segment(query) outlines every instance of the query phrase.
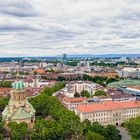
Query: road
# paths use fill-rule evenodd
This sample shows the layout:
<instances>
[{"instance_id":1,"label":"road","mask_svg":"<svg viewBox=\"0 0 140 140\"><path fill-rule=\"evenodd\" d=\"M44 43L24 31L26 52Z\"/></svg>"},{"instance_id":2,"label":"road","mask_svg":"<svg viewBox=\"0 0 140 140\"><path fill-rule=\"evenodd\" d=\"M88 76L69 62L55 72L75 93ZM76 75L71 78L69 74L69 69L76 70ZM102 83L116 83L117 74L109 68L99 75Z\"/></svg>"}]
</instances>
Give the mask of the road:
<instances>
[{"instance_id":1,"label":"road","mask_svg":"<svg viewBox=\"0 0 140 140\"><path fill-rule=\"evenodd\" d=\"M122 140L131 140L131 136L129 135L127 130L124 128L120 126L117 127L120 132L121 136L122 136Z\"/></svg>"}]
</instances>

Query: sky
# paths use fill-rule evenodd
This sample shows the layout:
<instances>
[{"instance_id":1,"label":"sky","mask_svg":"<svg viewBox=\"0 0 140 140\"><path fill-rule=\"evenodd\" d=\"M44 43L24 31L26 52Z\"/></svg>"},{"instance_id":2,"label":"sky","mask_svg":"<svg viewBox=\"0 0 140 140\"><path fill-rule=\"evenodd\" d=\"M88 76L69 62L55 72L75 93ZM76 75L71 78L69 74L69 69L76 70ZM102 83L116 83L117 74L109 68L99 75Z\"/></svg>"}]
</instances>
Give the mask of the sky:
<instances>
[{"instance_id":1,"label":"sky","mask_svg":"<svg viewBox=\"0 0 140 140\"><path fill-rule=\"evenodd\" d=\"M0 0L0 56L45 56L60 55L64 53L71 54L118 54L127 53L131 54L140 53L140 0Z\"/></svg>"}]
</instances>

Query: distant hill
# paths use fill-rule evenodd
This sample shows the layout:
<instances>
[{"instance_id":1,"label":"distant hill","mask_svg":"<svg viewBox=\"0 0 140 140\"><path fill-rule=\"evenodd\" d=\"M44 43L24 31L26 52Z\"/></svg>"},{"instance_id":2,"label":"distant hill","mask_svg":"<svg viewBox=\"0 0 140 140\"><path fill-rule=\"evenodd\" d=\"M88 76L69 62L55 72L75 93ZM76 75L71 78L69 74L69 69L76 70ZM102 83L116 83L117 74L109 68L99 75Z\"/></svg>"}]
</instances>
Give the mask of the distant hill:
<instances>
[{"instance_id":1,"label":"distant hill","mask_svg":"<svg viewBox=\"0 0 140 140\"><path fill-rule=\"evenodd\" d=\"M80 54L76 55L74 54L72 55L68 55L68 57L84 57L82 58L86 57L87 59L87 57L94 58L115 58L119 57L117 58L122 57L140 57L140 54Z\"/></svg>"},{"instance_id":2,"label":"distant hill","mask_svg":"<svg viewBox=\"0 0 140 140\"><path fill-rule=\"evenodd\" d=\"M70 58L115 58L128 57L130 58L135 57L140 58L140 54L71 54L69 55L68 53L67 57ZM27 59L26 60L30 59L28 60L33 59L33 60L38 59L48 59L52 60L53 59L62 58L62 55L59 55L55 56L33 56L17 57L0 57L0 62L9 62L13 60L18 61Z\"/></svg>"}]
</instances>

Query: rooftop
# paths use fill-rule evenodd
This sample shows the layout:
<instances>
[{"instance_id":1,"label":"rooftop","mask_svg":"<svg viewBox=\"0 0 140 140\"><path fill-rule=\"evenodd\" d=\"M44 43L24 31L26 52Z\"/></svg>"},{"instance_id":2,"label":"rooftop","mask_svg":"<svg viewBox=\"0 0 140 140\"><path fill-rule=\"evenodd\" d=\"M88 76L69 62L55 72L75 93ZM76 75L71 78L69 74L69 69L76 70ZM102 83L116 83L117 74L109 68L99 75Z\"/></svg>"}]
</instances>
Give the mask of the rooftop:
<instances>
[{"instance_id":1,"label":"rooftop","mask_svg":"<svg viewBox=\"0 0 140 140\"><path fill-rule=\"evenodd\" d=\"M117 102L108 101L98 104L95 103L87 105L79 105L75 107L75 109L81 111L79 112L87 113L91 112L106 111L119 109L123 109L128 108L140 107L140 101L135 101L121 102Z\"/></svg>"},{"instance_id":2,"label":"rooftop","mask_svg":"<svg viewBox=\"0 0 140 140\"><path fill-rule=\"evenodd\" d=\"M128 88L135 89L136 90L140 90L140 86L128 86Z\"/></svg>"},{"instance_id":3,"label":"rooftop","mask_svg":"<svg viewBox=\"0 0 140 140\"><path fill-rule=\"evenodd\" d=\"M39 74L45 73L45 70L40 68L36 69L32 71L34 72L41 73Z\"/></svg>"},{"instance_id":4,"label":"rooftop","mask_svg":"<svg viewBox=\"0 0 140 140\"><path fill-rule=\"evenodd\" d=\"M82 102L88 98L66 98L66 96L63 100L63 101L68 102L74 103L75 102Z\"/></svg>"},{"instance_id":5,"label":"rooftop","mask_svg":"<svg viewBox=\"0 0 140 140\"><path fill-rule=\"evenodd\" d=\"M5 88L0 88L0 92L8 92L12 90L12 88L8 88L4 87Z\"/></svg>"},{"instance_id":6,"label":"rooftop","mask_svg":"<svg viewBox=\"0 0 140 140\"><path fill-rule=\"evenodd\" d=\"M140 86L140 80L121 80L119 81L110 83L106 86L110 87L114 87L125 86Z\"/></svg>"},{"instance_id":7,"label":"rooftop","mask_svg":"<svg viewBox=\"0 0 140 140\"><path fill-rule=\"evenodd\" d=\"M12 85L13 89L15 89L19 90L24 89L24 83L23 82L19 80L20 81L15 81Z\"/></svg>"}]
</instances>

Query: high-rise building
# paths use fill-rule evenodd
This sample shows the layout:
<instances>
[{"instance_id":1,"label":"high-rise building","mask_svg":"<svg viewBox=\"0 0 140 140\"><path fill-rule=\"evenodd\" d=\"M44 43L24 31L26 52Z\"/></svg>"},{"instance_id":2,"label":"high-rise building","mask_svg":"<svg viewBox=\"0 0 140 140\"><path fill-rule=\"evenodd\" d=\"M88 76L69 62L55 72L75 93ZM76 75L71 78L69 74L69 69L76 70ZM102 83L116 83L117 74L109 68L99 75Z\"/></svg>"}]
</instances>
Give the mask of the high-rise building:
<instances>
[{"instance_id":1,"label":"high-rise building","mask_svg":"<svg viewBox=\"0 0 140 140\"><path fill-rule=\"evenodd\" d=\"M66 60L67 58L67 54L63 54L63 60Z\"/></svg>"},{"instance_id":2,"label":"high-rise building","mask_svg":"<svg viewBox=\"0 0 140 140\"><path fill-rule=\"evenodd\" d=\"M67 54L63 54L62 58L63 64L66 64L67 62Z\"/></svg>"},{"instance_id":3,"label":"high-rise building","mask_svg":"<svg viewBox=\"0 0 140 140\"><path fill-rule=\"evenodd\" d=\"M61 63L57 63L57 69L60 70L61 70L62 66L62 64Z\"/></svg>"}]
</instances>

